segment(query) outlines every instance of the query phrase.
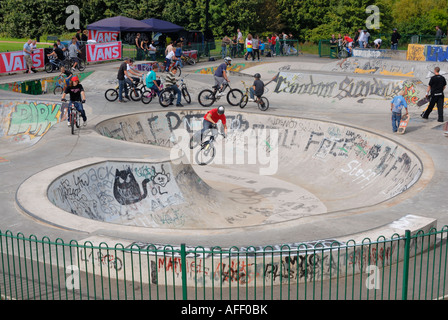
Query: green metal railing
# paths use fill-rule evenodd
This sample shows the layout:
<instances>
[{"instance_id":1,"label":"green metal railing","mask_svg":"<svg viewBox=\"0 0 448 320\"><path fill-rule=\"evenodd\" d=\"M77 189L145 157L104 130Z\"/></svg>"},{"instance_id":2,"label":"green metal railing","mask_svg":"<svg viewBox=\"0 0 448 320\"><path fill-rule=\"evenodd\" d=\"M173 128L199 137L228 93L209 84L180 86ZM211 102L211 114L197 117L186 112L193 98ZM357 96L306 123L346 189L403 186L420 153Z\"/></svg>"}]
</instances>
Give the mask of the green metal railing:
<instances>
[{"instance_id":1,"label":"green metal railing","mask_svg":"<svg viewBox=\"0 0 448 320\"><path fill-rule=\"evenodd\" d=\"M446 241L448 228L444 227L441 231L432 230L426 233L422 231L412 234L408 231L403 235L396 234L389 239L380 236L375 242L366 238L361 243L329 241L273 246L240 248L165 246L141 243L119 244L109 245L103 242L97 244L87 241L81 244L76 241L65 242L59 238L52 242L47 236L40 239L34 236L26 237L21 233L14 235L10 232L0 233L0 299L85 300L113 299L122 300L215 300L219 299L234 300L356 300L441 299L446 295L448 247Z\"/></svg>"}]
</instances>

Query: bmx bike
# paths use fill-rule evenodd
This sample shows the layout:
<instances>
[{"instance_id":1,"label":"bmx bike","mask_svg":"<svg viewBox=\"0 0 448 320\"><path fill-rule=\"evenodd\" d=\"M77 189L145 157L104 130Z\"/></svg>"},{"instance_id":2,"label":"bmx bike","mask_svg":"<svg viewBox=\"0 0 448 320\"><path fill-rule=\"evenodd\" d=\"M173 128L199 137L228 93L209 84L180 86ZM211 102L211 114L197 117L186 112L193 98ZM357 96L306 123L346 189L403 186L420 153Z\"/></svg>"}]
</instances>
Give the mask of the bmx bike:
<instances>
[{"instance_id":1,"label":"bmx bike","mask_svg":"<svg viewBox=\"0 0 448 320\"><path fill-rule=\"evenodd\" d=\"M162 89L159 96L159 102L162 107L167 107L172 104L175 98L175 93L172 88L168 87L163 89ZM183 79L181 79L179 89L184 99L187 103L191 103L191 97L187 88L187 86Z\"/></svg>"},{"instance_id":2,"label":"bmx bike","mask_svg":"<svg viewBox=\"0 0 448 320\"><path fill-rule=\"evenodd\" d=\"M207 89L202 90L199 94L198 99L199 103L204 107L209 107L223 96L224 96L224 92L227 88L231 88L227 94L227 101L230 105L234 106L238 106L243 96L242 91L236 88L232 89L228 83L224 83L222 90L220 90L218 84L212 87L213 90Z\"/></svg>"},{"instance_id":3,"label":"bmx bike","mask_svg":"<svg viewBox=\"0 0 448 320\"><path fill-rule=\"evenodd\" d=\"M269 107L269 101L266 97L262 96L255 96L255 99L254 99L257 104L258 108L262 111L266 111ZM244 108L247 104L249 99L250 93L250 87L246 85L245 81L241 81L245 87L245 91L241 100L239 104L240 108Z\"/></svg>"}]
</instances>

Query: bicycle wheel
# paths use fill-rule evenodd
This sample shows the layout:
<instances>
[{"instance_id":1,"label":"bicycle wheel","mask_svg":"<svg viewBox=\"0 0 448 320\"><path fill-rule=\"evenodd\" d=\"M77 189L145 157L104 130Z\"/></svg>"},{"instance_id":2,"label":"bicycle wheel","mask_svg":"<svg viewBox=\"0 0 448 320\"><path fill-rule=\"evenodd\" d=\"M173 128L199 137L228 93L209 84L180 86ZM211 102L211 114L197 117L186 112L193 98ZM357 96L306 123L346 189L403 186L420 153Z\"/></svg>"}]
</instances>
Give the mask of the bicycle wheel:
<instances>
[{"instance_id":1,"label":"bicycle wheel","mask_svg":"<svg viewBox=\"0 0 448 320\"><path fill-rule=\"evenodd\" d=\"M79 60L79 61L77 65L78 70L82 72L83 71L85 70L86 66L86 64L84 60L80 59Z\"/></svg>"},{"instance_id":2,"label":"bicycle wheel","mask_svg":"<svg viewBox=\"0 0 448 320\"><path fill-rule=\"evenodd\" d=\"M134 89L130 89L130 96L131 100L136 101L140 101L142 96L142 93L140 89L136 88Z\"/></svg>"},{"instance_id":3,"label":"bicycle wheel","mask_svg":"<svg viewBox=\"0 0 448 320\"><path fill-rule=\"evenodd\" d=\"M269 100L265 97L261 97L261 98L257 100L257 104L259 109L262 111L266 111L269 107Z\"/></svg>"},{"instance_id":4,"label":"bicycle wheel","mask_svg":"<svg viewBox=\"0 0 448 320\"><path fill-rule=\"evenodd\" d=\"M192 58L189 58L187 62L189 65L195 65L196 64L196 60Z\"/></svg>"},{"instance_id":5,"label":"bicycle wheel","mask_svg":"<svg viewBox=\"0 0 448 320\"><path fill-rule=\"evenodd\" d=\"M243 94L241 90L237 89L232 89L228 92L227 96L227 100L230 105L235 106L239 105L243 97Z\"/></svg>"},{"instance_id":6,"label":"bicycle wheel","mask_svg":"<svg viewBox=\"0 0 448 320\"><path fill-rule=\"evenodd\" d=\"M45 64L45 71L48 73L52 73L53 71L53 64L50 62L49 62Z\"/></svg>"},{"instance_id":7,"label":"bicycle wheel","mask_svg":"<svg viewBox=\"0 0 448 320\"><path fill-rule=\"evenodd\" d=\"M62 95L62 94L64 90L63 91L63 87L59 86L56 86L54 89L54 94L57 95Z\"/></svg>"},{"instance_id":8,"label":"bicycle wheel","mask_svg":"<svg viewBox=\"0 0 448 320\"><path fill-rule=\"evenodd\" d=\"M147 104L149 104L152 100L153 96L152 98L152 92L151 90L147 90L142 93L142 97L141 99L142 103Z\"/></svg>"},{"instance_id":9,"label":"bicycle wheel","mask_svg":"<svg viewBox=\"0 0 448 320\"><path fill-rule=\"evenodd\" d=\"M191 103L191 97L186 87L183 87L181 91L185 101L188 103Z\"/></svg>"},{"instance_id":10,"label":"bicycle wheel","mask_svg":"<svg viewBox=\"0 0 448 320\"><path fill-rule=\"evenodd\" d=\"M239 108L243 108L247 105L248 99L248 95L244 95L240 102L239 106L241 107Z\"/></svg>"},{"instance_id":11,"label":"bicycle wheel","mask_svg":"<svg viewBox=\"0 0 448 320\"><path fill-rule=\"evenodd\" d=\"M79 112L76 112L75 123L77 129L78 127L79 129L80 125L81 116Z\"/></svg>"},{"instance_id":12,"label":"bicycle wheel","mask_svg":"<svg viewBox=\"0 0 448 320\"><path fill-rule=\"evenodd\" d=\"M196 154L196 155L195 159L197 164L202 165L206 165L212 162L215 156L216 152L216 150L214 146L207 141L208 142L204 142L203 146L201 146L201 148Z\"/></svg>"},{"instance_id":13,"label":"bicycle wheel","mask_svg":"<svg viewBox=\"0 0 448 320\"><path fill-rule=\"evenodd\" d=\"M204 107L210 107L215 101L215 97L214 93L210 90L209 89L205 89L199 93L198 98L199 103Z\"/></svg>"},{"instance_id":14,"label":"bicycle wheel","mask_svg":"<svg viewBox=\"0 0 448 320\"><path fill-rule=\"evenodd\" d=\"M118 98L118 94L117 90L113 89L107 89L105 93L105 97L108 101L112 102L117 100Z\"/></svg>"},{"instance_id":15,"label":"bicycle wheel","mask_svg":"<svg viewBox=\"0 0 448 320\"><path fill-rule=\"evenodd\" d=\"M163 89L160 94L159 98L159 102L162 107L167 107L172 103L173 99L172 94L170 90Z\"/></svg>"},{"instance_id":16,"label":"bicycle wheel","mask_svg":"<svg viewBox=\"0 0 448 320\"><path fill-rule=\"evenodd\" d=\"M70 115L70 121L71 133L74 134L75 123L76 111L72 109Z\"/></svg>"}]
</instances>

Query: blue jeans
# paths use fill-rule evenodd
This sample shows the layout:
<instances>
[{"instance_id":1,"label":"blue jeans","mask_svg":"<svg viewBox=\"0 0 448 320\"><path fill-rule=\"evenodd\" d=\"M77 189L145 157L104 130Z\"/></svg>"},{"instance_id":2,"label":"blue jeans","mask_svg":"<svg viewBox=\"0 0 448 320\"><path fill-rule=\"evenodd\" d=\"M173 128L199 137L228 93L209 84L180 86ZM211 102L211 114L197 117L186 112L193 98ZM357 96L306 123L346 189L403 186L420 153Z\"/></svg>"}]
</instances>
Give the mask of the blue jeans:
<instances>
[{"instance_id":1,"label":"blue jeans","mask_svg":"<svg viewBox=\"0 0 448 320\"><path fill-rule=\"evenodd\" d=\"M201 131L201 141L202 143L204 133L208 130L210 130L216 126L211 122L205 119L203 121L203 127Z\"/></svg>"},{"instance_id":2,"label":"blue jeans","mask_svg":"<svg viewBox=\"0 0 448 320\"><path fill-rule=\"evenodd\" d=\"M398 129L400 124L401 118L401 111L400 113L394 112L392 112L392 126L393 132L397 132Z\"/></svg>"},{"instance_id":3,"label":"blue jeans","mask_svg":"<svg viewBox=\"0 0 448 320\"><path fill-rule=\"evenodd\" d=\"M77 110L81 113L81 118L82 116L83 121L87 121L87 118L85 112L83 108L83 104L81 102L77 101L69 101L68 108L67 119L69 123L70 121L70 108L72 104L74 105Z\"/></svg>"},{"instance_id":4,"label":"blue jeans","mask_svg":"<svg viewBox=\"0 0 448 320\"><path fill-rule=\"evenodd\" d=\"M181 97L182 95L180 90L177 85L173 85L168 88L171 90L173 90L175 95L177 95L177 100L176 104L180 104L181 102Z\"/></svg>"},{"instance_id":5,"label":"blue jeans","mask_svg":"<svg viewBox=\"0 0 448 320\"><path fill-rule=\"evenodd\" d=\"M127 87L125 83L125 79L122 80L118 80L119 82L119 86L118 95L119 101L123 101L122 92L123 94L123 88L124 90L126 99L129 96Z\"/></svg>"},{"instance_id":6,"label":"blue jeans","mask_svg":"<svg viewBox=\"0 0 448 320\"><path fill-rule=\"evenodd\" d=\"M393 44L391 46L391 50L397 50L398 48L398 43Z\"/></svg>"}]
</instances>

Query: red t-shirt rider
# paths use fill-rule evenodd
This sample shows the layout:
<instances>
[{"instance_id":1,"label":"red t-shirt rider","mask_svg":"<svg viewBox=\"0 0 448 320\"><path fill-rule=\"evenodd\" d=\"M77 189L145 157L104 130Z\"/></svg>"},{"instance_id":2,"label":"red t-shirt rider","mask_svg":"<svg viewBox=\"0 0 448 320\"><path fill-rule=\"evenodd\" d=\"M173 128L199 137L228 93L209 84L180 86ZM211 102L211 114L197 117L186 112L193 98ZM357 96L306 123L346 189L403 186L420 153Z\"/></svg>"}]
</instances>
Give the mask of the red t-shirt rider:
<instances>
[{"instance_id":1,"label":"red t-shirt rider","mask_svg":"<svg viewBox=\"0 0 448 320\"><path fill-rule=\"evenodd\" d=\"M224 127L224 134L227 135L226 117L224 113L225 113L225 108L222 106L217 107L219 108L215 108L210 110L205 114L203 122L203 128L201 132L202 135L206 130L213 128L220 119Z\"/></svg>"}]
</instances>

